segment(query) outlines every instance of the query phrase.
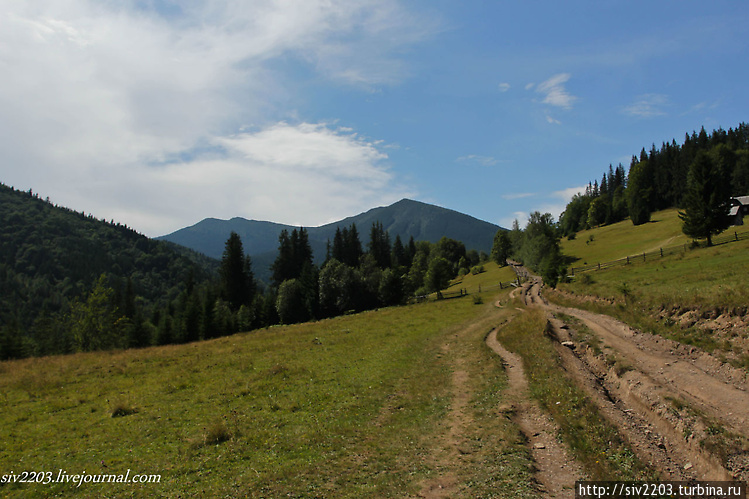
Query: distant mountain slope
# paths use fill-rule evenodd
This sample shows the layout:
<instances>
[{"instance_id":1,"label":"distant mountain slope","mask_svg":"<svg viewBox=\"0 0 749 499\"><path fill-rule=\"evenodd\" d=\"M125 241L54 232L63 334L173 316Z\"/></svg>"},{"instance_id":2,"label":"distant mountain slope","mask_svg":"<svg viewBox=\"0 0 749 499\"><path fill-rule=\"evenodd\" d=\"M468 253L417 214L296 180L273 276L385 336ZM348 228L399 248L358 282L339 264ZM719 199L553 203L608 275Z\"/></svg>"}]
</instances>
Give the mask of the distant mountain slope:
<instances>
[{"instance_id":1,"label":"distant mountain slope","mask_svg":"<svg viewBox=\"0 0 749 499\"><path fill-rule=\"evenodd\" d=\"M375 208L361 214L318 227L307 228L310 242L316 262L321 262L325 257L327 241L333 239L336 229L356 224L363 245L368 244L370 227L379 220L393 241L398 234L405 244L412 235L417 240L436 242L443 236L462 241L468 249L490 252L494 236L499 228L498 226L455 211L421 202L404 199L389 206ZM260 279L267 275L267 267L273 262L278 245L278 236L283 229L291 231L294 226L237 218L222 220L208 218L194 225L157 238L185 246L214 258L221 258L225 242L232 231L240 235L246 252L253 257L253 268Z\"/></svg>"}]
</instances>

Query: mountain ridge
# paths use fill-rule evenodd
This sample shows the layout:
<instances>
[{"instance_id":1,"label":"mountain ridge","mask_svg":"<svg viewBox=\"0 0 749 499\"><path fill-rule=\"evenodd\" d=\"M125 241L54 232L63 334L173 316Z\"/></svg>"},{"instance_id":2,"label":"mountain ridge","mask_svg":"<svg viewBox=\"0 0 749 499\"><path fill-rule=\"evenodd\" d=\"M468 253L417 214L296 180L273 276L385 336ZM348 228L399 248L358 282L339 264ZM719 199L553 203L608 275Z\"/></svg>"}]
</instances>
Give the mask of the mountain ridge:
<instances>
[{"instance_id":1,"label":"mountain ridge","mask_svg":"<svg viewBox=\"0 0 749 499\"><path fill-rule=\"evenodd\" d=\"M325 259L327 241L333 239L336 229L356 224L363 246L369 241L369 230L374 222L380 222L393 240L399 235L405 244L410 237L435 243L444 236L464 242L466 248L489 253L499 226L453 210L405 198L388 206L375 207L356 215L315 227L306 227L315 260L318 264ZM238 216L227 220L212 218L206 218L193 225L156 238L185 246L213 258L222 258L225 242L233 230L241 237L245 251L253 260L253 268L259 278L267 277L266 270L274 260L278 245L278 237L282 230L292 231L296 226L244 218Z\"/></svg>"}]
</instances>

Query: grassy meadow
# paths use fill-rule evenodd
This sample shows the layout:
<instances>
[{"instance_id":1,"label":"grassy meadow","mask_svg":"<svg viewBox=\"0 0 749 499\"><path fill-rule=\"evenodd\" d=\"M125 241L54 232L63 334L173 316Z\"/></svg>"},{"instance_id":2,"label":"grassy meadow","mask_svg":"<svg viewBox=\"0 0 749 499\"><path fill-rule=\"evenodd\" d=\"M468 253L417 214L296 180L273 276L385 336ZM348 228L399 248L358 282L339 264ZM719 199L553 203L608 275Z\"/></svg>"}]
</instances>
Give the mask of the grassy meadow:
<instances>
[{"instance_id":1,"label":"grassy meadow","mask_svg":"<svg viewBox=\"0 0 749 499\"><path fill-rule=\"evenodd\" d=\"M670 209L652 213L651 222L635 227L629 219L617 223L578 232L572 241L566 238L562 240L562 249L564 253L576 259L572 266L583 266L612 261L627 257L655 251L676 246L688 245L693 241L682 233L682 223L678 216L678 209ZM725 237L737 232L739 235L749 233L749 225L730 228L718 237Z\"/></svg>"},{"instance_id":2,"label":"grassy meadow","mask_svg":"<svg viewBox=\"0 0 749 499\"><path fill-rule=\"evenodd\" d=\"M1 425L0 472L48 471L72 474L161 474L161 483L133 484L0 484L0 496L183 497L188 494L203 497L398 497L417 495L423 483L447 471L461 479L460 496L531 496L529 455L513 422L496 416L506 378L500 364L483 343L484 337L504 312L466 297L379 310L313 323L267 329L186 345L19 360L0 363ZM461 420L461 434L471 449L469 459L453 461L442 438L453 400L453 374L458 365L469 374L466 388L471 396Z\"/></svg>"},{"instance_id":3,"label":"grassy meadow","mask_svg":"<svg viewBox=\"0 0 749 499\"><path fill-rule=\"evenodd\" d=\"M749 352L734 348L731 341L724 342L702 328L679 324L669 317L661 318L661 314L681 313L690 310L696 311L698 316L716 316L726 312L738 316L746 315L749 284L746 278L749 267L749 239L716 244L709 248L703 246L693 248L688 243L686 250L668 256L651 258L644 262L634 257L630 264L576 274L570 283L559 284L558 289L579 296L597 296L607 301L588 302L550 295L552 299L561 303L583 307L616 316L633 326L712 351L719 347L727 351L735 350L734 362L749 368ZM683 235L673 235L682 228L676 210L667 210L653 215L655 221L636 228L628 221L579 233L573 241L563 241L564 252L583 262L611 261L625 253L630 255L656 250L662 242L664 247L692 242ZM732 227L717 239L729 237L735 232L740 235L749 233L749 226ZM627 252L619 249L627 241Z\"/></svg>"}]
</instances>

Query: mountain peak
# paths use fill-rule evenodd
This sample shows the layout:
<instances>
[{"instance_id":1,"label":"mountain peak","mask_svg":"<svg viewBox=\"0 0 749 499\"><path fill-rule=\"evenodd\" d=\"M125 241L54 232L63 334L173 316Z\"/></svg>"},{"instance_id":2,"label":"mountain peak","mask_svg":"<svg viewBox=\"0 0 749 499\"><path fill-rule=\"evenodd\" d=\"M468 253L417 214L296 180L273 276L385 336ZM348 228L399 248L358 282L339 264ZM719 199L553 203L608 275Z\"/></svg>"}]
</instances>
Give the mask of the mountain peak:
<instances>
[{"instance_id":1,"label":"mountain peak","mask_svg":"<svg viewBox=\"0 0 749 499\"><path fill-rule=\"evenodd\" d=\"M444 236L463 242L467 249L490 252L494 236L500 227L459 212L418 201L405 198L389 206L374 208L366 212L318 227L306 228L315 259L319 263L325 258L327 242L333 239L336 229L357 225L362 244L367 245L370 227L376 222L381 223L393 240L399 235L404 242L410 239L436 242ZM220 258L229 235L233 230L241 237L245 251L252 256L254 269L260 278L276 257L278 238L282 230L293 230L293 226L235 217L229 220L206 219L198 223L159 238L187 247L215 258Z\"/></svg>"}]
</instances>

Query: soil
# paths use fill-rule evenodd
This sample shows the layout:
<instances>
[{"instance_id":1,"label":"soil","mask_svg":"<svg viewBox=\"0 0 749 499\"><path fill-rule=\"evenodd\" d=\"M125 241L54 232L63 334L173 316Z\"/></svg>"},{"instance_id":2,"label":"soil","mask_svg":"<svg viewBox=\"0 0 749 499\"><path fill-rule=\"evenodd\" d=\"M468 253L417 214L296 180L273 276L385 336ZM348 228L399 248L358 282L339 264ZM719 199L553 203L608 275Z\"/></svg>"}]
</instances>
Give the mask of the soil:
<instances>
[{"instance_id":1,"label":"soil","mask_svg":"<svg viewBox=\"0 0 749 499\"><path fill-rule=\"evenodd\" d=\"M650 463L665 480L724 480L749 478L749 395L747 388L746 371L732 367L704 351L657 336L637 331L611 317L582 310L550 304L542 295L543 284L540 278L533 277L523 286L521 298L528 306L541 307L549 313L548 333L556 340L556 347L567 369L598 405L603 415L618 427L620 432L643 461ZM566 316L575 318L566 323L558 318Z\"/></svg>"},{"instance_id":2,"label":"soil","mask_svg":"<svg viewBox=\"0 0 749 499\"><path fill-rule=\"evenodd\" d=\"M575 481L586 478L581 465L573 459L568 449L556 437L560 431L552 419L530 398L528 384L523 368L522 359L517 355L506 350L497 340L495 328L487 337L486 343L494 352L501 356L507 371L509 387L508 398L514 401L511 407L501 408L502 412L510 412L514 414L514 419L527 439L536 469L535 477L539 484L539 488L545 497L557 498L569 497L573 494Z\"/></svg>"}]
</instances>

